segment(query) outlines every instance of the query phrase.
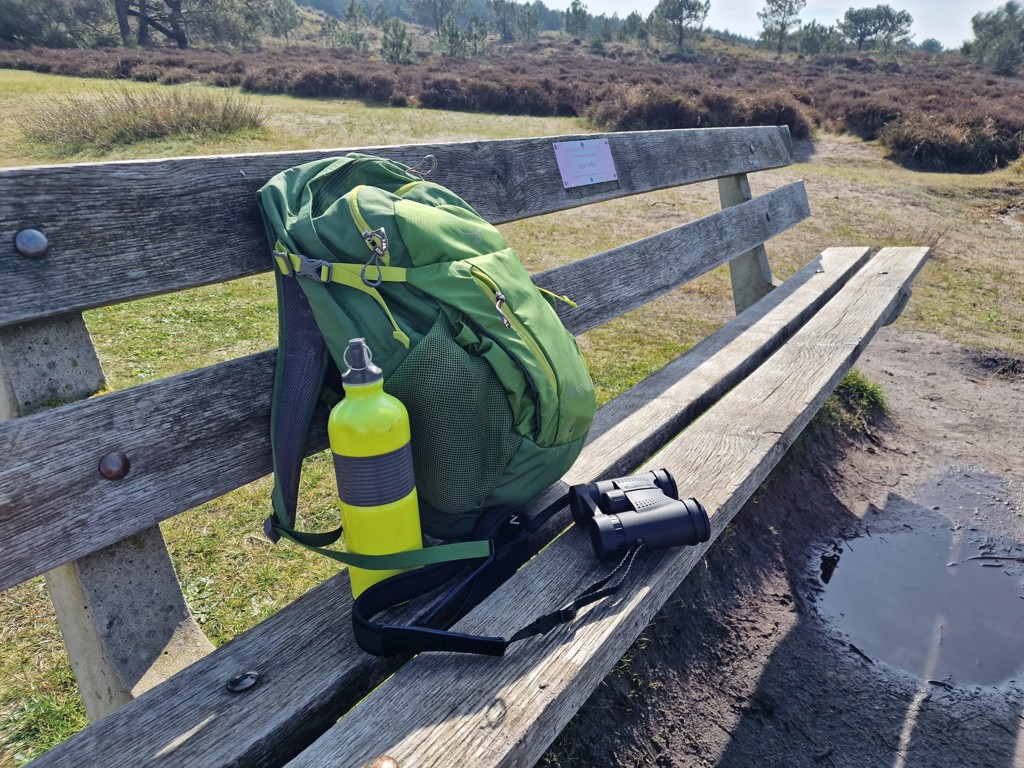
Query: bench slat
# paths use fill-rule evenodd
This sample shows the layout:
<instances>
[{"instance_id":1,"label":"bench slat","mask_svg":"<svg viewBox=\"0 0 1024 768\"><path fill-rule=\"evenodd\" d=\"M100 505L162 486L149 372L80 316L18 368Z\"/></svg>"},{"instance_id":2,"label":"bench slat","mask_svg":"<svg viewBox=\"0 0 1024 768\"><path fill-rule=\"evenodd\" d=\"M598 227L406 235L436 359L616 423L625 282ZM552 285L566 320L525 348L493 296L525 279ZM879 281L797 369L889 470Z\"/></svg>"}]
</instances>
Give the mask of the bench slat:
<instances>
[{"instance_id":1,"label":"bench slat","mask_svg":"<svg viewBox=\"0 0 1024 768\"><path fill-rule=\"evenodd\" d=\"M351 636L348 576L343 572L152 691L37 759L36 766L77 766L95 763L141 766L182 765L275 765L287 760L326 729L376 681L382 680L395 666L358 651ZM866 259L866 248L829 249L762 301L715 332L657 374L599 410L589 443L567 478L580 483L630 470L684 425L772 353L831 297ZM224 681L247 668L261 671L261 685L235 697L224 690ZM395 620L411 622L423 606L409 607Z\"/></svg>"},{"instance_id":2,"label":"bench slat","mask_svg":"<svg viewBox=\"0 0 1024 768\"><path fill-rule=\"evenodd\" d=\"M43 259L22 258L12 248L3 257L5 278L0 284L0 326L228 280L269 270L270 264L254 194L266 179L292 165L349 151L331 150L8 169L0 170L0 242L13 243L18 230L39 228L49 239L49 254ZM476 206L486 219L499 223L652 190L784 166L792 162L791 142L785 126L664 131L555 137L560 141L608 139L619 175L617 189L600 188L582 197L570 196L562 186L550 138L396 146L354 151L378 152L415 166L428 154L438 158L437 170L428 177L448 186Z\"/></svg>"},{"instance_id":3,"label":"bench slat","mask_svg":"<svg viewBox=\"0 0 1024 768\"><path fill-rule=\"evenodd\" d=\"M275 353L266 352L0 424L0 450L5 458L0 470L0 589L5 589L28 578L120 540L177 513L193 507L267 474L270 470L269 419ZM108 481L99 472L99 463L106 454L124 451L132 465L127 477ZM200 404L195 392L204 392Z\"/></svg>"},{"instance_id":4,"label":"bench slat","mask_svg":"<svg viewBox=\"0 0 1024 768\"><path fill-rule=\"evenodd\" d=\"M393 755L401 766L504 766L533 764L704 554L709 545L647 554L633 569L632 588L612 605L598 604L569 626L515 646L504 659L425 654L412 660L288 766L292 768L340 764L358 766L380 754ZM882 250L836 297L769 360L675 440L645 468L670 467L685 483L685 489L700 497L712 515L712 536L716 538L766 477L894 309L926 258L927 248ZM585 588L609 570L597 564L584 533L571 529L457 626L460 631L507 635Z\"/></svg>"},{"instance_id":5,"label":"bench slat","mask_svg":"<svg viewBox=\"0 0 1024 768\"><path fill-rule=\"evenodd\" d=\"M149 526L270 473L269 416L274 354L267 352L57 409L25 419L0 424L0 452L7 458L0 470L0 490L12 495L0 498L0 519L4 556L0 564L0 590L135 533ZM648 239L538 274L537 283L558 292L568 291L580 308L560 310L564 323L577 335L616 317L734 257L810 215L802 182L796 182L757 198ZM124 480L108 481L96 471L101 457L116 450L127 454L134 468ZM310 452L327 447L321 419L314 420L319 432L310 440ZM204 392L200 412L194 393ZM67 498L76 499L69 513ZM17 514L29 508L33 515Z\"/></svg>"},{"instance_id":6,"label":"bench slat","mask_svg":"<svg viewBox=\"0 0 1024 768\"><path fill-rule=\"evenodd\" d=\"M538 284L557 293L567 291L578 306L574 309L560 306L558 310L563 321L573 333L579 335L642 305L740 255L807 218L810 213L803 182L795 182L749 201L715 213L666 232L547 271L537 278Z\"/></svg>"}]
</instances>

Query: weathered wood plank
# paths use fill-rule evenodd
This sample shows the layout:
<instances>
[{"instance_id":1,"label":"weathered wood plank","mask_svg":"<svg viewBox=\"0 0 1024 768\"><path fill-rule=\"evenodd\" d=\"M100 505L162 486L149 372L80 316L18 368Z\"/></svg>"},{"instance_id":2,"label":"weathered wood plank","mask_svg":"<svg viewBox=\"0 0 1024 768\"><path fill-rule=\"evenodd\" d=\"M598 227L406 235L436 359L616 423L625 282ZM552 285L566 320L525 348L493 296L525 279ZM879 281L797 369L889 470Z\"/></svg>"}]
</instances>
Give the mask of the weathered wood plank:
<instances>
[{"instance_id":1,"label":"weathered wood plank","mask_svg":"<svg viewBox=\"0 0 1024 768\"><path fill-rule=\"evenodd\" d=\"M295 755L395 667L358 651L351 636L349 613L351 604L347 575L342 573L133 703L37 759L36 766L76 766L94 763L141 766L186 765L275 765ZM598 411L590 441L568 477L569 482L582 482L630 470L696 415L697 408L724 393L778 347L830 297L835 294L867 257L866 249L831 249L793 276L762 303L729 322L665 369ZM222 689L226 680L247 668L261 671L261 684L244 695L231 696ZM408 622L424 609L415 605L406 608L395 620Z\"/></svg>"},{"instance_id":2,"label":"weathered wood plank","mask_svg":"<svg viewBox=\"0 0 1024 768\"><path fill-rule=\"evenodd\" d=\"M140 690L146 689L214 649L190 615L158 527L153 527L80 561L68 563L46 574L46 581L85 708L91 720L100 719ZM49 402L85 399L104 385L104 375L81 315L62 315L0 328L0 421L17 418ZM39 456L40 469L50 469L47 454Z\"/></svg>"},{"instance_id":3,"label":"weathered wood plank","mask_svg":"<svg viewBox=\"0 0 1024 768\"><path fill-rule=\"evenodd\" d=\"M572 625L522 643L500 659L431 654L416 657L288 766L360 765L385 752L409 766L531 766L702 556L708 545L647 554L633 571L632 588L611 604L599 604L586 612ZM719 534L757 488L851 366L895 306L925 260L927 249L887 249L859 273L836 297L769 360L661 452L647 467L669 466L684 483L684 491L700 497L712 515L713 538ZM507 635L588 586L609 570L596 562L585 534L573 528L458 625L460 631Z\"/></svg>"},{"instance_id":4,"label":"weathered wood plank","mask_svg":"<svg viewBox=\"0 0 1024 768\"><path fill-rule=\"evenodd\" d=\"M275 353L268 352L0 424L0 450L5 457L0 469L0 590L127 537L153 524L267 474L270 464L268 422ZM98 467L104 455L125 452L132 468L124 478L110 481L101 475ZM242 399L237 392L252 393Z\"/></svg>"},{"instance_id":5,"label":"weathered wood plank","mask_svg":"<svg viewBox=\"0 0 1024 768\"><path fill-rule=\"evenodd\" d=\"M347 149L8 169L0 170L0 242L13 243L17 232L27 228L39 229L49 240L49 253L43 258L23 258L12 247L0 255L6 278L0 285L0 325L4 325L232 279L269 270L270 262L255 202L255 192L271 175L296 164L349 151ZM792 162L791 142L785 126L664 131L367 148L362 149L417 166L427 154L437 157L437 169L428 177L452 188L495 224L631 194L787 165ZM617 189L606 189L584 197L570 196L563 187L554 156L553 141L608 139L619 176Z\"/></svg>"},{"instance_id":6,"label":"weathered wood plank","mask_svg":"<svg viewBox=\"0 0 1024 768\"><path fill-rule=\"evenodd\" d=\"M547 271L537 277L537 284L558 293L568 293L578 308L558 307L559 315L570 330L578 335L643 304L729 261L807 218L810 214L803 182L795 182L754 199L643 240Z\"/></svg>"},{"instance_id":7,"label":"weathered wood plank","mask_svg":"<svg viewBox=\"0 0 1024 768\"><path fill-rule=\"evenodd\" d=\"M0 589L138 532L140 528L184 511L269 473L270 450L267 432L273 374L273 353L265 353L113 394L0 426L0 452L7 458L0 471ZM539 274L536 282L559 292L567 292L580 304L578 309L559 310L569 330L577 334L589 330L701 274L805 218L809 213L802 183L795 183L750 201L632 245ZM133 469L123 480L108 481L96 471L101 457L114 451L127 454ZM311 442L310 451L326 447L322 431ZM75 499L70 514L67 499Z\"/></svg>"}]
</instances>

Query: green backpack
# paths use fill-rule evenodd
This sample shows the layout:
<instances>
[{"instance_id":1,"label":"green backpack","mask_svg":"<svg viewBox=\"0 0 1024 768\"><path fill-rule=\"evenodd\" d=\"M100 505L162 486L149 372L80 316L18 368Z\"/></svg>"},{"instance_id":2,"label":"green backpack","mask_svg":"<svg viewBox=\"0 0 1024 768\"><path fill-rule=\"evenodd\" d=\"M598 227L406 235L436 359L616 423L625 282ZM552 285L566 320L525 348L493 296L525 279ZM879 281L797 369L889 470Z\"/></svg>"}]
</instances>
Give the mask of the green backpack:
<instances>
[{"instance_id":1,"label":"green backpack","mask_svg":"<svg viewBox=\"0 0 1024 768\"><path fill-rule=\"evenodd\" d=\"M385 378L385 389L404 403L410 418L414 467L424 533L439 539L461 539L479 532L478 520L488 509L524 507L563 475L581 452L596 409L593 385L574 338L561 323L554 307L561 298L537 288L503 236L455 194L399 163L360 153L306 163L276 175L259 190L258 200L277 267L280 337L272 413L272 443L275 477L274 512L264 528L273 540L284 534L308 546L323 547L337 539L341 531L305 535L294 531L299 474L315 406L330 389L331 363L341 370L347 341L363 336Z\"/></svg>"}]
</instances>

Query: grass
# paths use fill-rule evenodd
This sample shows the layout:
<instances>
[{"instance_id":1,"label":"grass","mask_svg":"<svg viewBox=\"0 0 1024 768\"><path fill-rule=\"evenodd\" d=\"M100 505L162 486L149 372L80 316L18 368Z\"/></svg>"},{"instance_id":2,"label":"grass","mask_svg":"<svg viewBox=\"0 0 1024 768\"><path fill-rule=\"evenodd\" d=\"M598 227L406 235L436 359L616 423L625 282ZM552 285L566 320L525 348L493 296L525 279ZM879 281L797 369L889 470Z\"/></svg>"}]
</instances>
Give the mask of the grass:
<instances>
[{"instance_id":1,"label":"grass","mask_svg":"<svg viewBox=\"0 0 1024 768\"><path fill-rule=\"evenodd\" d=\"M868 431L870 425L889 412L882 385L869 379L855 369L847 374L816 416L819 428L840 429L848 432L861 433Z\"/></svg>"},{"instance_id":2,"label":"grass","mask_svg":"<svg viewBox=\"0 0 1024 768\"><path fill-rule=\"evenodd\" d=\"M28 143L23 132L25 119L63 99L87 99L106 86L100 81L40 74L26 71L0 70L0 166L20 166L44 163L158 158L175 156L262 152L338 147L368 147L393 144L473 140L485 137L495 139L589 131L582 120L574 118L544 118L466 113L453 120L451 114L440 110L413 110L340 99L300 99L284 96L245 96L247 102L259 107L266 117L262 130L228 135L179 135L141 140L128 146L84 147L73 153ZM119 86L131 94L178 92L221 94L239 92L194 84L171 86L126 81Z\"/></svg>"},{"instance_id":3,"label":"grass","mask_svg":"<svg viewBox=\"0 0 1024 768\"><path fill-rule=\"evenodd\" d=\"M915 295L899 325L1009 356L1024 356L1024 269L1013 211L1022 198L1024 169L1008 169L986 175L920 174L892 165L878 144L833 137L795 166L751 178L755 195L803 177L815 217L768 244L774 272L784 278L829 245L932 244L935 256L915 284ZM147 138L129 145L83 146L73 151L26 143L21 129L27 115L58 98L87 98L99 87L96 81L0 70L0 164L11 166L70 160L83 161L549 135L590 130L579 119L514 117L377 106L333 99L301 100L281 96L251 97L266 117L263 129L218 136L203 133ZM268 509L269 481L264 479L173 519L162 526L188 601L207 634L217 645L245 630L336 571L333 563L285 544L272 548L262 536L260 524ZM85 316L112 389L119 389L272 347L276 342L276 307L270 277L262 276L91 311ZM0 627L0 766L18 765L78 729L84 721L52 610L40 578L0 594L5 621ZM692 345L732 315L728 271L720 269L579 339L604 403ZM507 225L501 228L531 271L541 270L654 233L718 209L717 186L700 184L681 190L654 193ZM319 455L307 462L303 492L308 527L327 527L335 519L333 477L328 459ZM835 417L856 427L880 401L871 382L849 381L843 385L856 407ZM125 83L124 88L143 99L152 92L196 92L204 87Z\"/></svg>"},{"instance_id":4,"label":"grass","mask_svg":"<svg viewBox=\"0 0 1024 768\"><path fill-rule=\"evenodd\" d=\"M55 153L71 155L93 148L102 151L154 139L173 137L208 137L261 134L267 116L262 106L254 101L229 91L221 93L192 87L141 91L122 86L92 94L68 95L42 103L24 119L23 128L26 139Z\"/></svg>"}]
</instances>

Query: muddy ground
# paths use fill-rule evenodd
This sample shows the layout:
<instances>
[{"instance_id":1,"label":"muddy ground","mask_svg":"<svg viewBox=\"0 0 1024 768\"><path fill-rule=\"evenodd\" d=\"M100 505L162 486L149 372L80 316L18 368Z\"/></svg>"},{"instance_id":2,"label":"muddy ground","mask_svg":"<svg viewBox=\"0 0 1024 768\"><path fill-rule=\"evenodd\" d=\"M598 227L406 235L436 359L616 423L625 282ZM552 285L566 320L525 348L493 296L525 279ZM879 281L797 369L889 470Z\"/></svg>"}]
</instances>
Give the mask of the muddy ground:
<instances>
[{"instance_id":1,"label":"muddy ground","mask_svg":"<svg viewBox=\"0 0 1024 768\"><path fill-rule=\"evenodd\" d=\"M1001 646L988 636L1006 629L981 626L976 618L944 615L942 605L928 606L969 568L990 567L1019 596L1024 591L1024 361L969 351L929 335L901 331L898 324L882 330L858 363L858 369L884 384L892 415L857 439L818 438L797 446L710 553L704 567L695 570L556 742L540 764L592 766L721 766L725 768L918 766L923 768L1024 766L1024 662L1008 683L978 685L961 681L972 673L943 671L941 660L952 652L954 627L977 644L977 660L1006 661L1007 647L1024 654L1024 637L1003 637ZM884 624L902 626L910 611L934 611L927 634L907 640L923 657L910 672L879 657L893 648L846 632L845 615L829 615L822 565L837 582L855 569L852 552L914 533L946 540L948 552L921 577L926 596L901 609L884 588L866 610Z\"/></svg>"}]
</instances>

